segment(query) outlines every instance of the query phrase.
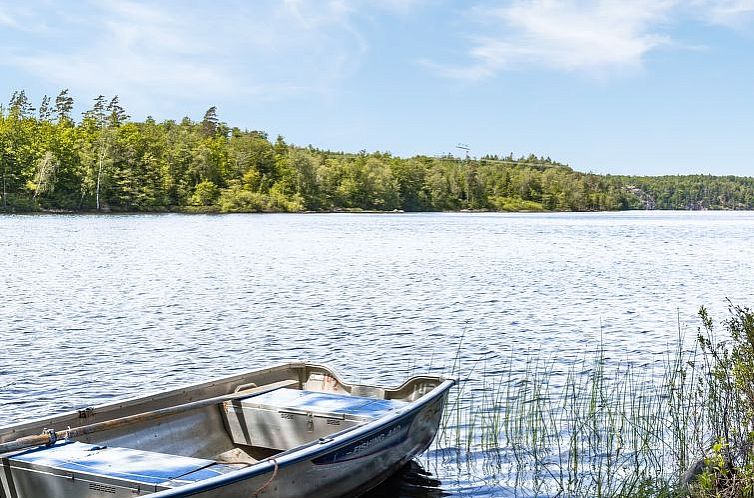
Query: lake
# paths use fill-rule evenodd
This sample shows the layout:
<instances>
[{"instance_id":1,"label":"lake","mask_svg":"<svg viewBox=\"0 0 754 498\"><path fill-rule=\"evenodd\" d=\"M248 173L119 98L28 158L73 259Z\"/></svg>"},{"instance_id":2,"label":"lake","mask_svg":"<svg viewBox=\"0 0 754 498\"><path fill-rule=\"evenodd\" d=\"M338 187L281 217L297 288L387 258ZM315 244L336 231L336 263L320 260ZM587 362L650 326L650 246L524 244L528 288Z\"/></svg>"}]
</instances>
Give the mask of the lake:
<instances>
[{"instance_id":1,"label":"lake","mask_svg":"<svg viewBox=\"0 0 754 498\"><path fill-rule=\"evenodd\" d=\"M0 315L0 425L131 396L284 361L303 359L331 364L350 381L393 384L414 373L449 371L459 351L467 396L484 387L488 375L523 370L532 359L550 361L555 371L566 371L601 346L610 360L648 366L659 364L681 330L693 337L698 325L696 311L705 304L718 320L726 317L727 300L749 306L754 304L754 212L624 212L620 213L493 214L460 213L406 214L191 215L0 215L0 257L2 300ZM443 456L448 448L437 445L414 466L392 481L382 492L410 496L513 496L512 487L491 481L481 468L467 472Z\"/></svg>"}]
</instances>

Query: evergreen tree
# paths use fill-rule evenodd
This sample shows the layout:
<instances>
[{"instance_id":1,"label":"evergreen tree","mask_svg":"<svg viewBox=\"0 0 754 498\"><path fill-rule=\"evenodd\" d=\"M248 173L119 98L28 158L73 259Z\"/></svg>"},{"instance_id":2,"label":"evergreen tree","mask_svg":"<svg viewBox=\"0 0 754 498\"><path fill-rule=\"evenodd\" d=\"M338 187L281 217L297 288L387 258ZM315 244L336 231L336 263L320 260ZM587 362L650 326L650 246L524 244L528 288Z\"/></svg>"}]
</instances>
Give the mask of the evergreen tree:
<instances>
[{"instance_id":1,"label":"evergreen tree","mask_svg":"<svg viewBox=\"0 0 754 498\"><path fill-rule=\"evenodd\" d=\"M217 109L215 106L211 106L205 113L203 119L201 123L202 131L204 137L213 137L217 133L219 126L219 120L217 114Z\"/></svg>"},{"instance_id":2,"label":"evergreen tree","mask_svg":"<svg viewBox=\"0 0 754 498\"><path fill-rule=\"evenodd\" d=\"M39 108L39 112L38 113L40 121L49 121L52 115L51 100L49 96L45 95Z\"/></svg>"},{"instance_id":3,"label":"evergreen tree","mask_svg":"<svg viewBox=\"0 0 754 498\"><path fill-rule=\"evenodd\" d=\"M70 120L71 111L72 111L74 103L73 98L68 95L68 89L63 89L56 98L55 105L55 113L57 117L58 122L62 123L62 122Z\"/></svg>"}]
</instances>

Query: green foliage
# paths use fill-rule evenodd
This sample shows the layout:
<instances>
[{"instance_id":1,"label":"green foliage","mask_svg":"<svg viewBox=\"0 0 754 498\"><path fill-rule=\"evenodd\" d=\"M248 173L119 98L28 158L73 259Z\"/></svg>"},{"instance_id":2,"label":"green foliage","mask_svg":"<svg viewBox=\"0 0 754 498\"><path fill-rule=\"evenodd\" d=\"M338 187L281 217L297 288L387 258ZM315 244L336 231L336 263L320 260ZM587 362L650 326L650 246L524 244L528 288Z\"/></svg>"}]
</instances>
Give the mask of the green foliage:
<instances>
[{"instance_id":1,"label":"green foliage","mask_svg":"<svg viewBox=\"0 0 754 498\"><path fill-rule=\"evenodd\" d=\"M703 325L697 338L704 354L703 381L699 388L699 394L706 404L707 426L706 436L712 440L704 459L704 469L690 487L690 496L702 498L723 497L754 497L754 383L754 312L748 308L729 304L730 318L724 322L725 332L723 340L718 340L713 321L704 308L699 312Z\"/></svg>"},{"instance_id":2,"label":"green foliage","mask_svg":"<svg viewBox=\"0 0 754 498\"><path fill-rule=\"evenodd\" d=\"M264 194L243 189L236 185L227 189L223 189L219 199L219 207L222 212L262 212L266 210L267 202Z\"/></svg>"},{"instance_id":3,"label":"green foliage","mask_svg":"<svg viewBox=\"0 0 754 498\"><path fill-rule=\"evenodd\" d=\"M298 212L304 210L304 198L299 194L294 194L290 197L284 193L280 184L275 184L268 193L263 193L246 189L239 182L235 181L230 187L222 190L220 194L218 204L221 212Z\"/></svg>"},{"instance_id":4,"label":"green foliage","mask_svg":"<svg viewBox=\"0 0 754 498\"><path fill-rule=\"evenodd\" d=\"M523 211L545 211L543 204L538 202L523 200L518 198L508 197L495 197L490 200L495 210L500 211L520 212Z\"/></svg>"},{"instance_id":5,"label":"green foliage","mask_svg":"<svg viewBox=\"0 0 754 498\"><path fill-rule=\"evenodd\" d=\"M205 180L195 186L194 193L191 198L191 205L196 206L209 206L214 205L218 198L220 193L218 188L211 180Z\"/></svg>"},{"instance_id":6,"label":"green foliage","mask_svg":"<svg viewBox=\"0 0 754 498\"><path fill-rule=\"evenodd\" d=\"M639 209L754 209L754 178L700 176L628 177L579 173L548 158L486 156L479 160L421 156L405 159L382 152L349 154L292 146L279 136L273 142L265 132L230 128L220 120L216 107L210 107L199 123L188 119L158 123L149 117L143 122L132 122L117 97L98 96L77 124L71 116L73 100L64 89L54 100L45 96L37 113L23 90L14 93L7 107L0 106L0 209L11 211L43 209L137 211L171 210L268 211L335 210L415 211L476 210L515 211L582 211Z\"/></svg>"},{"instance_id":7,"label":"green foliage","mask_svg":"<svg viewBox=\"0 0 754 498\"><path fill-rule=\"evenodd\" d=\"M612 181L619 185L623 185L627 191L631 193L640 204L634 207L654 209L698 210L706 209L719 210L754 209L754 178L748 177L744 178L731 176L689 175L685 176L640 177L612 177Z\"/></svg>"}]
</instances>

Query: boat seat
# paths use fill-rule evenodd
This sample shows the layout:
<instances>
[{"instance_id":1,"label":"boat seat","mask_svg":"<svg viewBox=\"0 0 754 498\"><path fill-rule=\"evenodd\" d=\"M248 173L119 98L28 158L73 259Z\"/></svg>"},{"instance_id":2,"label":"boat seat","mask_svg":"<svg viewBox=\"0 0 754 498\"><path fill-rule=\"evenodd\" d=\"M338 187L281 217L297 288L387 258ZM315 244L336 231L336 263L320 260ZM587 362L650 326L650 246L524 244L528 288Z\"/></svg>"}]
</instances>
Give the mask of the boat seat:
<instances>
[{"instance_id":1,"label":"boat seat","mask_svg":"<svg viewBox=\"0 0 754 498\"><path fill-rule=\"evenodd\" d=\"M316 439L326 437L336 432L369 422L407 405L404 401L370 398L337 393L281 388L272 391L225 403L223 407L225 412L226 425L232 439L236 444L240 444L283 451Z\"/></svg>"},{"instance_id":2,"label":"boat seat","mask_svg":"<svg viewBox=\"0 0 754 498\"><path fill-rule=\"evenodd\" d=\"M248 407L263 407L269 409L285 410L289 412L310 413L323 416L330 415L335 418L342 418L359 419L363 421L373 420L389 412L406 405L403 401L379 399L328 392L287 389L283 388L258 395L242 399L241 404Z\"/></svg>"},{"instance_id":3,"label":"boat seat","mask_svg":"<svg viewBox=\"0 0 754 498\"><path fill-rule=\"evenodd\" d=\"M205 479L236 470L240 466L220 464L211 460L118 447L99 446L77 442L67 442L63 441L49 447L38 447L13 456L9 458L14 480L17 486L41 490L48 486L57 489L53 481L60 478L72 482L79 480L91 482L95 475L96 481L113 488L156 491L171 488Z\"/></svg>"}]
</instances>

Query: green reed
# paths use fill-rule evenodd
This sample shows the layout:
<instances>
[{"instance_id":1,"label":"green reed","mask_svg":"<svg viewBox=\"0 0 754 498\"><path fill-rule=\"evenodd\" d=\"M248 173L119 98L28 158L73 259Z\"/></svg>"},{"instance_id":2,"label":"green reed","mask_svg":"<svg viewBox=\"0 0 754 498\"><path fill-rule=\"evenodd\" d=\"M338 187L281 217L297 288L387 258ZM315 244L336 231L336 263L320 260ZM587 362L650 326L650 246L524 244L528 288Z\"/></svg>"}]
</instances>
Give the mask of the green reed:
<instances>
[{"instance_id":1,"label":"green reed","mask_svg":"<svg viewBox=\"0 0 754 498\"><path fill-rule=\"evenodd\" d=\"M608 362L602 347L570 367L566 373L556 371L558 361L533 359L522 366L510 357L506 375L489 375L483 365L476 377L481 377L484 388L472 392L471 373L454 364L455 374L461 378L455 396L450 400L436 443L437 448L455 448L455 464L461 466L465 459L469 472L515 492L519 496L604 497L671 496L689 464L704 455L705 417L703 407L699 405L698 375L693 367L698 352L685 350L681 336L660 365L650 370L627 363Z\"/></svg>"}]
</instances>

